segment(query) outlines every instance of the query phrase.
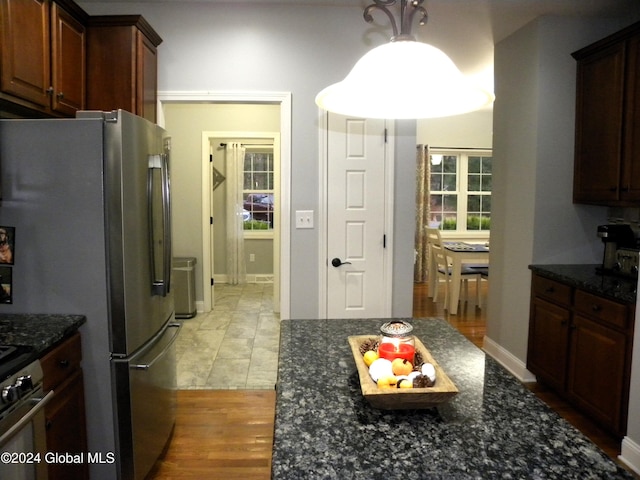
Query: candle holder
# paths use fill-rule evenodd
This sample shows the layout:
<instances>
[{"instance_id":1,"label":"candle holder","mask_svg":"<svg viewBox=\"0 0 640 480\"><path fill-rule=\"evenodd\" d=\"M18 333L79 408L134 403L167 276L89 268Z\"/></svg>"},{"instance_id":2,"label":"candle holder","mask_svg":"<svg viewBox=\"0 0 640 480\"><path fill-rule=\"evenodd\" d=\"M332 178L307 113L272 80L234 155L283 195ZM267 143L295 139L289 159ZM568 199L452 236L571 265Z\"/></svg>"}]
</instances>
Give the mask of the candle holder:
<instances>
[{"instance_id":1,"label":"candle holder","mask_svg":"<svg viewBox=\"0 0 640 480\"><path fill-rule=\"evenodd\" d=\"M412 325L405 321L399 320L393 320L382 325L380 329L381 334L379 340L378 353L379 357L392 361L397 358L402 358L414 363L415 353L415 338L411 333L413 329Z\"/></svg>"}]
</instances>

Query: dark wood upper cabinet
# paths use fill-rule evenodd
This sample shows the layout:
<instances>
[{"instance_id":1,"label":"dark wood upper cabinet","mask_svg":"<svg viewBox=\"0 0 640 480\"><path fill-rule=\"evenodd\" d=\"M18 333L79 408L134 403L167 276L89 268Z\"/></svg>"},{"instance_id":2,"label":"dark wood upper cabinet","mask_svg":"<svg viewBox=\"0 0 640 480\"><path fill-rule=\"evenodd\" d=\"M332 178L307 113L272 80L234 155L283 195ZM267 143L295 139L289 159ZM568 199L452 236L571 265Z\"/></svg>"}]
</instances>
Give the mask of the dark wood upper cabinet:
<instances>
[{"instance_id":1,"label":"dark wood upper cabinet","mask_svg":"<svg viewBox=\"0 0 640 480\"><path fill-rule=\"evenodd\" d=\"M51 47L52 51L52 106L53 110L72 116L79 110L85 108L86 90L86 34L84 25L57 4L53 4L52 13Z\"/></svg>"},{"instance_id":2,"label":"dark wood upper cabinet","mask_svg":"<svg viewBox=\"0 0 640 480\"><path fill-rule=\"evenodd\" d=\"M76 4L66 0L0 0L0 24L2 29L0 47L0 111L8 110L28 116L73 116L77 110L85 108L85 22L88 15Z\"/></svg>"},{"instance_id":3,"label":"dark wood upper cabinet","mask_svg":"<svg viewBox=\"0 0 640 480\"><path fill-rule=\"evenodd\" d=\"M155 123L157 118L156 106L157 100L157 47L163 41L142 16L136 15L124 16L98 16L90 18L88 28L88 77L87 104L89 109L106 110L123 109L143 117Z\"/></svg>"},{"instance_id":4,"label":"dark wood upper cabinet","mask_svg":"<svg viewBox=\"0 0 640 480\"><path fill-rule=\"evenodd\" d=\"M572 54L577 61L575 154L573 199L575 203L582 203L615 206L640 206L640 83L637 78L640 74L640 21L621 31Z\"/></svg>"}]
</instances>

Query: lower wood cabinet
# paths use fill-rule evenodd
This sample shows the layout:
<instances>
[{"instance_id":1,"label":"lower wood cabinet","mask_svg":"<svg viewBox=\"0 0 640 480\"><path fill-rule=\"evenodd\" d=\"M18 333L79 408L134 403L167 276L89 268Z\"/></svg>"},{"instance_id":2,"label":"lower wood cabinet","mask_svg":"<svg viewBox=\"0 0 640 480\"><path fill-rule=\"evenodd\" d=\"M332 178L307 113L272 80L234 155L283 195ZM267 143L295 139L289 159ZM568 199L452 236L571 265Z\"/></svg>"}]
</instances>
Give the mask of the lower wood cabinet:
<instances>
[{"instance_id":1,"label":"lower wood cabinet","mask_svg":"<svg viewBox=\"0 0 640 480\"><path fill-rule=\"evenodd\" d=\"M52 452L75 454L84 454L85 460L87 455L86 421L82 370L80 364L82 355L81 351L80 334L76 334L55 348L41 359L44 376L44 391L54 390L54 397L45 407L47 451ZM78 463L52 463L48 465L49 480L66 479L76 479L80 480L89 478L88 462Z\"/></svg>"},{"instance_id":2,"label":"lower wood cabinet","mask_svg":"<svg viewBox=\"0 0 640 480\"><path fill-rule=\"evenodd\" d=\"M547 278L534 274L532 281L527 367L537 377L538 381L549 386L616 436L622 437L626 431L634 317L634 310L631 305L616 302Z\"/></svg>"}]
</instances>

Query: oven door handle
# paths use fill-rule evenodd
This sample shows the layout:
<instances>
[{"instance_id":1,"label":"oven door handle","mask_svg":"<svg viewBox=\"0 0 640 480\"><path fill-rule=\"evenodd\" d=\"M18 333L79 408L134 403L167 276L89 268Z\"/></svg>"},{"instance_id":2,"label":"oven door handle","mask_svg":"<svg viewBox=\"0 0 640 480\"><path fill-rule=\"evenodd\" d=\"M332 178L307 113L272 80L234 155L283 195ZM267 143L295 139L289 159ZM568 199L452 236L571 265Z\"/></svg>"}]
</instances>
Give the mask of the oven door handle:
<instances>
[{"instance_id":1,"label":"oven door handle","mask_svg":"<svg viewBox=\"0 0 640 480\"><path fill-rule=\"evenodd\" d=\"M0 437L0 447L6 443L29 423L44 407L54 396L54 391L50 390L44 397L35 397L30 400L34 405L31 409L12 426Z\"/></svg>"}]
</instances>

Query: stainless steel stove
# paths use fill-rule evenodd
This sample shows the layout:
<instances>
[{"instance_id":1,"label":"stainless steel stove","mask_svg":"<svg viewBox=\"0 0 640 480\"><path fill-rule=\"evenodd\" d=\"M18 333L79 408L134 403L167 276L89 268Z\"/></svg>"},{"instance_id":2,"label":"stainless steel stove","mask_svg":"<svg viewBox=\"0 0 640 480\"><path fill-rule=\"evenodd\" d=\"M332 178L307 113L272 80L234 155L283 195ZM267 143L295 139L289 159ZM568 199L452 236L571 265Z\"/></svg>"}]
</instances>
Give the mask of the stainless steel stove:
<instances>
[{"instance_id":1,"label":"stainless steel stove","mask_svg":"<svg viewBox=\"0 0 640 480\"><path fill-rule=\"evenodd\" d=\"M10 410L14 404L17 404L21 400L31 395L33 391L39 388L42 389L43 372L39 361L36 360L29 363L4 379L0 384L0 423L1 423L6 411Z\"/></svg>"},{"instance_id":2,"label":"stainless steel stove","mask_svg":"<svg viewBox=\"0 0 640 480\"><path fill-rule=\"evenodd\" d=\"M33 359L33 351L32 347L11 345L0 345L0 381L3 381L6 377L10 375L15 371L30 363Z\"/></svg>"},{"instance_id":3,"label":"stainless steel stove","mask_svg":"<svg viewBox=\"0 0 640 480\"><path fill-rule=\"evenodd\" d=\"M3 375L0 385L0 450L3 460L0 464L0 478L27 478L40 480L47 478L47 467L45 459L46 447L46 439L44 407L53 396L53 390L45 396L43 390L43 372L39 360L30 361L32 353L20 348L8 348L4 346L0 348L0 367L5 372L11 371L13 373Z\"/></svg>"}]
</instances>

